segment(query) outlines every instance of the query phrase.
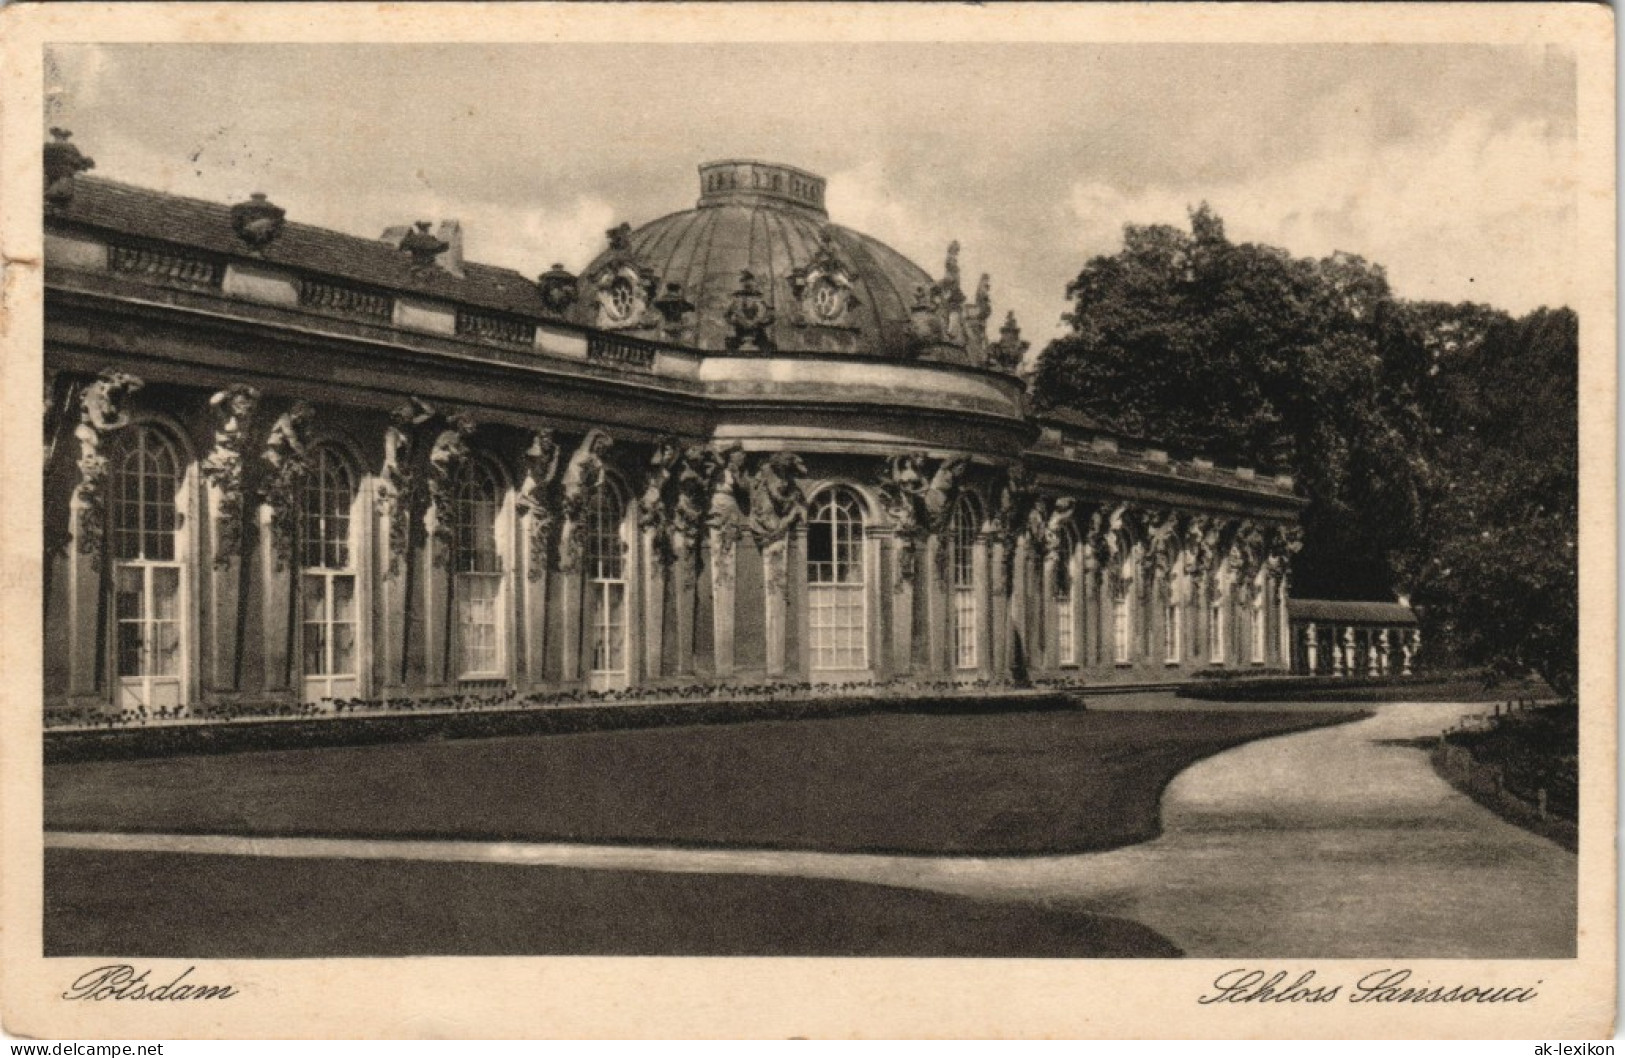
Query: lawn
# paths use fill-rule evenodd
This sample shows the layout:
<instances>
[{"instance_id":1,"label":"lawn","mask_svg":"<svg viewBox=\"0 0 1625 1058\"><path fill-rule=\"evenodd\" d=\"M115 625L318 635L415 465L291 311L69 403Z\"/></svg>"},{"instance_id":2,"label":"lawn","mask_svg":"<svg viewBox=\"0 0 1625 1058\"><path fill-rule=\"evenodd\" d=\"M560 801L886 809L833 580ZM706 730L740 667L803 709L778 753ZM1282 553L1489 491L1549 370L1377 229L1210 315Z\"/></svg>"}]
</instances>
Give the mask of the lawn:
<instances>
[{"instance_id":1,"label":"lawn","mask_svg":"<svg viewBox=\"0 0 1625 1058\"><path fill-rule=\"evenodd\" d=\"M45 816L48 829L494 839L988 855L1097 850L1146 840L1159 832L1158 805L1165 784L1193 761L1250 740L1349 720L1363 714L1334 710L1221 711L1099 712L1075 710L941 715L891 714L654 729L54 764L46 768Z\"/></svg>"},{"instance_id":2,"label":"lawn","mask_svg":"<svg viewBox=\"0 0 1625 1058\"><path fill-rule=\"evenodd\" d=\"M1179 956L1179 950L1155 932L1136 923L1060 907L990 901L860 883L817 879L686 874L447 863L356 861L47 850L45 857L45 955L133 958L275 958L437 955L699 955L1142 958Z\"/></svg>"}]
</instances>

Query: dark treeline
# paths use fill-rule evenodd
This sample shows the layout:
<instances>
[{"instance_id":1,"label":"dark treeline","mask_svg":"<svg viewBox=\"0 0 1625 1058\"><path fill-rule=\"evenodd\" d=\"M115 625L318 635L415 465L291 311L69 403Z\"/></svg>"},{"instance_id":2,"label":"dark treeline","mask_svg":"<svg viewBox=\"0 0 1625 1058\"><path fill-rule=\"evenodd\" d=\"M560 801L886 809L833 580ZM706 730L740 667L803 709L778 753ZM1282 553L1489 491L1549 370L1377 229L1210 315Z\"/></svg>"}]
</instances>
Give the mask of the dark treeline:
<instances>
[{"instance_id":1,"label":"dark treeline","mask_svg":"<svg viewBox=\"0 0 1625 1058\"><path fill-rule=\"evenodd\" d=\"M1350 254L1303 260L1274 247L1229 242L1220 219L1205 205L1192 212L1189 232L1170 226L1127 226L1123 251L1090 260L1069 287L1071 332L1042 352L1034 385L1039 406L1073 408L1118 431L1245 464L1293 471L1310 501L1303 519L1306 546L1294 565L1294 594L1309 597L1386 599L1407 592L1419 608L1433 660L1485 666L1502 673L1537 671L1564 695L1573 694L1577 663L1577 317L1567 308L1537 310L1519 319L1484 305L1406 302L1393 296L1382 268Z\"/></svg>"}]
</instances>

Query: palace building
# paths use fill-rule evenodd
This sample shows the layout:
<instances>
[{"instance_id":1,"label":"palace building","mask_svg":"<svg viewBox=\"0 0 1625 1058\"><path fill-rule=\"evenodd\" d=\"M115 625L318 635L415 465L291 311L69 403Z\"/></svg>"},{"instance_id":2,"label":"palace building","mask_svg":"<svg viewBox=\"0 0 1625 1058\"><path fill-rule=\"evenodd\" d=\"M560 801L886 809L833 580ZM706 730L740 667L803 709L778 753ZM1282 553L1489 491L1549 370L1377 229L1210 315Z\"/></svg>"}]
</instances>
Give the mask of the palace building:
<instances>
[{"instance_id":1,"label":"palace building","mask_svg":"<svg viewBox=\"0 0 1625 1058\"><path fill-rule=\"evenodd\" d=\"M231 205L189 199L87 175L91 161L61 133L45 148L45 682L47 710L149 711L256 703L761 683L1164 682L1222 669L1285 672L1293 655L1287 594L1301 500L1290 480L1113 435L1081 417L1028 411L1022 336L1013 315L995 323L989 278L962 282L954 243L937 275L825 213L823 179L790 166L733 160L703 164L694 208L609 232L605 249L578 274L556 264L531 276L465 259L461 226L407 219L375 240L304 225L261 194Z\"/></svg>"}]
</instances>

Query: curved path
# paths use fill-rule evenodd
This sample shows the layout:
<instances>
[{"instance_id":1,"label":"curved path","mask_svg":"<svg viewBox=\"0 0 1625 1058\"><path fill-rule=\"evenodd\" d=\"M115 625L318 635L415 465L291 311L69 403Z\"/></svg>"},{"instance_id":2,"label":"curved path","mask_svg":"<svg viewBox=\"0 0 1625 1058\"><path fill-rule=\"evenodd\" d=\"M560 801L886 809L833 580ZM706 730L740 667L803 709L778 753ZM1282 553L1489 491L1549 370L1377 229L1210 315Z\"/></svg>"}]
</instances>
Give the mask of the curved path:
<instances>
[{"instance_id":1,"label":"curved path","mask_svg":"<svg viewBox=\"0 0 1625 1058\"><path fill-rule=\"evenodd\" d=\"M1441 780L1411 739L1429 735L1484 707L1428 703L1383 705L1368 720L1250 743L1193 765L1169 786L1163 802L1164 836L1142 845L1103 853L992 859L472 842L47 833L47 847L317 857L442 860L689 872L786 874L856 880L979 896L1040 899L1135 920L1157 931L1193 957L1572 957L1575 947L1577 875L1575 856L1494 816Z\"/></svg>"}]
</instances>

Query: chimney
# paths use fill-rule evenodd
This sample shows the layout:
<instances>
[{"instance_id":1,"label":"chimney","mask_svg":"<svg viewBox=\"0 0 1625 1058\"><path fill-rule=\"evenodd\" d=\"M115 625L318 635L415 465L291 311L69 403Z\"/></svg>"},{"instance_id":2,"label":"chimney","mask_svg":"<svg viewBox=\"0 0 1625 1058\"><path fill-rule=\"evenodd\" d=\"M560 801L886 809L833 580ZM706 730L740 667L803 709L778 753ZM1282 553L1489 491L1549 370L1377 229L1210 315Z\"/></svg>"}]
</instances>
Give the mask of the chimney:
<instances>
[{"instance_id":1,"label":"chimney","mask_svg":"<svg viewBox=\"0 0 1625 1058\"><path fill-rule=\"evenodd\" d=\"M449 247L438 259L437 263L448 272L460 278L464 278L463 234L459 219L441 221L435 235Z\"/></svg>"},{"instance_id":2,"label":"chimney","mask_svg":"<svg viewBox=\"0 0 1625 1058\"><path fill-rule=\"evenodd\" d=\"M435 259L434 264L458 278L464 278L463 238L460 220L441 220L433 236L449 247ZM380 237L382 241L400 249L406 236L414 229L410 224L388 227Z\"/></svg>"}]
</instances>

